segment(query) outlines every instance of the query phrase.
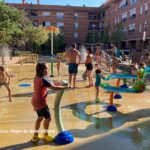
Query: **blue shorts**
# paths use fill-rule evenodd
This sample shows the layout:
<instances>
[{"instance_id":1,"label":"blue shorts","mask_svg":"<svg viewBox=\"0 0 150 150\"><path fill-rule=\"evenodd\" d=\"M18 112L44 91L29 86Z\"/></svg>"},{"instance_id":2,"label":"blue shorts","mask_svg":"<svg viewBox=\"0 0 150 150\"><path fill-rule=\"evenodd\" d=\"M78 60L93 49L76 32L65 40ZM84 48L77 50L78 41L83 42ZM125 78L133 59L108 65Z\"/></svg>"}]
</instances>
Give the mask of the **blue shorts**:
<instances>
[{"instance_id":1,"label":"blue shorts","mask_svg":"<svg viewBox=\"0 0 150 150\"><path fill-rule=\"evenodd\" d=\"M78 65L75 63L70 63L68 69L69 74L77 74L78 72L78 71L77 68L78 70Z\"/></svg>"}]
</instances>

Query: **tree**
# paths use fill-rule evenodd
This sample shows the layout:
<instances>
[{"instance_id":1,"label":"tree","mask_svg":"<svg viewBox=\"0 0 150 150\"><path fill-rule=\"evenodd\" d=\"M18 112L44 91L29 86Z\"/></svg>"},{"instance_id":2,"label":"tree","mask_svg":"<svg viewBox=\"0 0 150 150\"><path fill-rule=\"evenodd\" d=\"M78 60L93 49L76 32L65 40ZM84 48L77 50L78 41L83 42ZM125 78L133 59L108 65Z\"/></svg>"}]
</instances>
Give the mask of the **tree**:
<instances>
[{"instance_id":1,"label":"tree","mask_svg":"<svg viewBox=\"0 0 150 150\"><path fill-rule=\"evenodd\" d=\"M54 49L54 53L61 52L62 50L60 49L64 49L64 48L66 45L64 38L64 36L63 32L59 31L61 32L55 33L54 34L53 38L54 36L54 44L53 42L54 46L53 44ZM51 44L51 34L49 31L49 37L46 43L44 44L46 48L49 52L50 54Z\"/></svg>"},{"instance_id":2,"label":"tree","mask_svg":"<svg viewBox=\"0 0 150 150\"><path fill-rule=\"evenodd\" d=\"M39 53L41 49L41 45L47 41L48 39L48 34L47 32L43 27L39 26L40 27L27 26L24 30L24 34L26 45L26 47L27 49L32 51L35 52Z\"/></svg>"},{"instance_id":3,"label":"tree","mask_svg":"<svg viewBox=\"0 0 150 150\"><path fill-rule=\"evenodd\" d=\"M93 38L94 38L94 43L98 43L102 41L101 40L100 32L96 31L95 30L93 34L93 32L87 34L86 39L86 43L93 43ZM93 36L94 36L94 37L93 37Z\"/></svg>"},{"instance_id":4,"label":"tree","mask_svg":"<svg viewBox=\"0 0 150 150\"><path fill-rule=\"evenodd\" d=\"M7 44L11 43L12 38L13 40L13 35L19 33L20 35L21 31L20 25L22 18L22 13L17 10L16 8L8 6L3 3L0 3L0 38L1 36L0 40L0 44L2 44L0 45Z\"/></svg>"},{"instance_id":5,"label":"tree","mask_svg":"<svg viewBox=\"0 0 150 150\"><path fill-rule=\"evenodd\" d=\"M117 45L119 47L120 47L120 43L122 39L122 24L117 24L116 27L116 31L112 33L111 37L111 41Z\"/></svg>"},{"instance_id":6,"label":"tree","mask_svg":"<svg viewBox=\"0 0 150 150\"><path fill-rule=\"evenodd\" d=\"M109 27L105 27L104 32L103 31L101 41L104 45L105 47L107 44L107 47L110 42L109 29Z\"/></svg>"}]
</instances>

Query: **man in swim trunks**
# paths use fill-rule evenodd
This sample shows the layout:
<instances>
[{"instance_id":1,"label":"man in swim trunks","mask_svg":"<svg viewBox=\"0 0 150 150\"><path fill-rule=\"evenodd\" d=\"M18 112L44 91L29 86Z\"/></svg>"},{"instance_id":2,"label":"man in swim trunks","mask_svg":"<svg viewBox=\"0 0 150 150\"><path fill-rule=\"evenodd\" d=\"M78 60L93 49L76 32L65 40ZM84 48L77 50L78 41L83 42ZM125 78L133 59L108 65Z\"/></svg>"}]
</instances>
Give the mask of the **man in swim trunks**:
<instances>
[{"instance_id":1,"label":"man in swim trunks","mask_svg":"<svg viewBox=\"0 0 150 150\"><path fill-rule=\"evenodd\" d=\"M73 88L76 88L76 76L78 72L78 66L80 62L81 58L80 56L80 52L76 49L76 44L72 44L72 45L69 51L66 52L66 58L68 65L69 79L69 83L68 88L71 88L71 83L73 78Z\"/></svg>"}]
</instances>

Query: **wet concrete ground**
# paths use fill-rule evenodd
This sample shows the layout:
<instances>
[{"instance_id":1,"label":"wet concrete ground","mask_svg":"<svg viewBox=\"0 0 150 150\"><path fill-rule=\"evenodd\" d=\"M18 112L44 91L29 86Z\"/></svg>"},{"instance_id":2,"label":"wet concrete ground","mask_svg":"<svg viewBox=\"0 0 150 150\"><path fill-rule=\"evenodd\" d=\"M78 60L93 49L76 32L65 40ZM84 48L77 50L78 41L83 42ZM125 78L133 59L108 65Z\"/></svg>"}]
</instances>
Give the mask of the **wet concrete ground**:
<instances>
[{"instance_id":1,"label":"wet concrete ground","mask_svg":"<svg viewBox=\"0 0 150 150\"><path fill-rule=\"evenodd\" d=\"M101 149L102 150L150 150L150 94L148 90L143 93L137 94L122 94L123 98L120 100L116 100L114 101L118 108L118 112L114 113L108 113L105 109L108 104L109 94L105 92L100 87L100 93L99 98L102 100L98 103L95 103L94 99L95 97L95 91L94 87L90 88L85 88L87 81L83 81L81 76L84 70L84 66L79 66L79 73L77 79L77 84L78 88L74 90L66 90L62 98L61 104L62 106L61 110L63 122L65 129L70 131L74 135L75 139L74 143L67 145L60 146L53 143L45 143L41 140L39 144L33 145L30 140L31 140L33 134L32 132L36 118L36 114L33 110L31 103L31 99L33 92L33 87L20 87L17 85L24 83L33 83L33 79L35 75L35 65L31 64L27 64L23 65L17 65L9 66L9 73L15 73L17 77L13 77L11 83L12 95L13 103L8 103L7 92L3 86L0 90L0 150L12 149L16 150L27 149L44 149L44 150L48 149L65 150L74 149L90 150L92 149L97 150ZM57 134L57 129L55 124L54 115L54 103L56 92L50 90L48 98L48 104L50 108L52 116L52 119L49 130L51 135L54 136ZM55 76L52 80L56 81L60 81L63 79L68 79L66 66L64 63L61 70L61 77ZM109 83L114 84L116 80L106 81Z\"/></svg>"}]
</instances>

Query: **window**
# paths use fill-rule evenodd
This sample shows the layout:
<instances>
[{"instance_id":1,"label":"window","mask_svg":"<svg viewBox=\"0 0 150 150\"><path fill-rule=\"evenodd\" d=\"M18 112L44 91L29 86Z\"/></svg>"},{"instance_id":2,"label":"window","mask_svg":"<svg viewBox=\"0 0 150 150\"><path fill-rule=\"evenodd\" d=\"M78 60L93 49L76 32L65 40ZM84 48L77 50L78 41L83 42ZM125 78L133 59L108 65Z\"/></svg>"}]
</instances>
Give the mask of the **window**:
<instances>
[{"instance_id":1,"label":"window","mask_svg":"<svg viewBox=\"0 0 150 150\"><path fill-rule=\"evenodd\" d=\"M44 21L46 22L42 22L43 27L47 27L50 26L50 21Z\"/></svg>"},{"instance_id":2,"label":"window","mask_svg":"<svg viewBox=\"0 0 150 150\"><path fill-rule=\"evenodd\" d=\"M122 35L125 36L127 35L127 28L123 28L122 31Z\"/></svg>"},{"instance_id":3,"label":"window","mask_svg":"<svg viewBox=\"0 0 150 150\"><path fill-rule=\"evenodd\" d=\"M38 22L36 21L34 21L32 22L33 26L38 26Z\"/></svg>"},{"instance_id":4,"label":"window","mask_svg":"<svg viewBox=\"0 0 150 150\"><path fill-rule=\"evenodd\" d=\"M130 5L131 5L135 4L138 0L130 0Z\"/></svg>"},{"instance_id":5,"label":"window","mask_svg":"<svg viewBox=\"0 0 150 150\"><path fill-rule=\"evenodd\" d=\"M147 21L145 21L144 24L144 31L146 31L147 25Z\"/></svg>"},{"instance_id":6,"label":"window","mask_svg":"<svg viewBox=\"0 0 150 150\"><path fill-rule=\"evenodd\" d=\"M134 32L135 30L135 24L131 24L127 27L129 28L129 32Z\"/></svg>"},{"instance_id":7,"label":"window","mask_svg":"<svg viewBox=\"0 0 150 150\"><path fill-rule=\"evenodd\" d=\"M64 18L64 13L62 12L57 12L56 15L56 19L61 20L65 19Z\"/></svg>"},{"instance_id":8,"label":"window","mask_svg":"<svg viewBox=\"0 0 150 150\"><path fill-rule=\"evenodd\" d=\"M144 4L145 8L145 14L147 14L148 10L148 3L146 3Z\"/></svg>"},{"instance_id":9,"label":"window","mask_svg":"<svg viewBox=\"0 0 150 150\"><path fill-rule=\"evenodd\" d=\"M50 16L50 12L43 12L42 15L45 16Z\"/></svg>"},{"instance_id":10,"label":"window","mask_svg":"<svg viewBox=\"0 0 150 150\"><path fill-rule=\"evenodd\" d=\"M74 13L74 20L77 20L78 18L78 13L76 13L78 12Z\"/></svg>"},{"instance_id":11,"label":"window","mask_svg":"<svg viewBox=\"0 0 150 150\"><path fill-rule=\"evenodd\" d=\"M74 38L78 38L78 32L74 32Z\"/></svg>"},{"instance_id":12,"label":"window","mask_svg":"<svg viewBox=\"0 0 150 150\"><path fill-rule=\"evenodd\" d=\"M59 29L63 30L64 28L64 23L62 22L57 22L56 25Z\"/></svg>"},{"instance_id":13,"label":"window","mask_svg":"<svg viewBox=\"0 0 150 150\"><path fill-rule=\"evenodd\" d=\"M128 1L126 0L122 0L119 5L119 8L123 8L122 9L126 7L127 7L128 3Z\"/></svg>"},{"instance_id":14,"label":"window","mask_svg":"<svg viewBox=\"0 0 150 150\"><path fill-rule=\"evenodd\" d=\"M130 11L130 18L133 19L136 17L136 8L135 8L131 10Z\"/></svg>"},{"instance_id":15,"label":"window","mask_svg":"<svg viewBox=\"0 0 150 150\"><path fill-rule=\"evenodd\" d=\"M77 29L78 29L78 23L76 21L74 24L74 28Z\"/></svg>"},{"instance_id":16,"label":"window","mask_svg":"<svg viewBox=\"0 0 150 150\"><path fill-rule=\"evenodd\" d=\"M142 15L142 14L143 9L141 5L140 10L140 15Z\"/></svg>"},{"instance_id":17,"label":"window","mask_svg":"<svg viewBox=\"0 0 150 150\"><path fill-rule=\"evenodd\" d=\"M127 12L126 12L122 14L121 13L121 18L124 23L127 19Z\"/></svg>"}]
</instances>

